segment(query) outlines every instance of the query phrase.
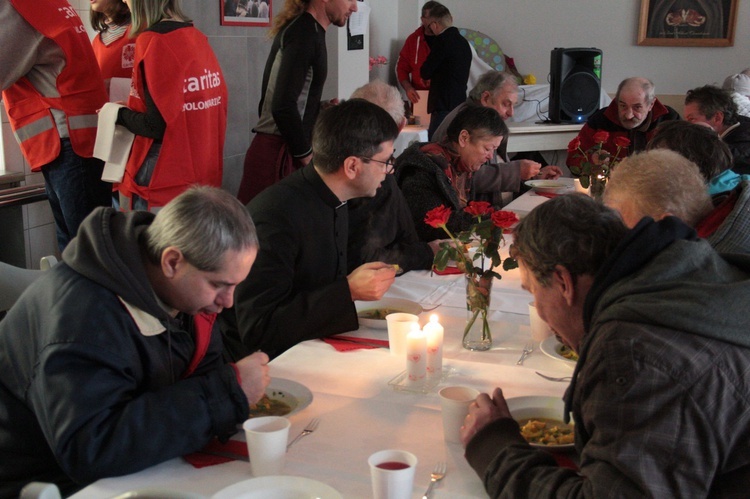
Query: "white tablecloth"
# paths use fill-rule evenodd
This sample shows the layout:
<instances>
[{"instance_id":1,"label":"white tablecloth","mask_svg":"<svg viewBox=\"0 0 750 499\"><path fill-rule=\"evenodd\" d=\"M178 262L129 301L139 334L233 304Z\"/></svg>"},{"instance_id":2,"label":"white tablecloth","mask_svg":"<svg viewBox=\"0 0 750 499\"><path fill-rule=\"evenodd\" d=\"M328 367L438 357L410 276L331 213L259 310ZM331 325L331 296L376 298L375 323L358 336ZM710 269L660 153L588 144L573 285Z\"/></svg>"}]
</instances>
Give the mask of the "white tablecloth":
<instances>
[{"instance_id":1,"label":"white tablecloth","mask_svg":"<svg viewBox=\"0 0 750 499\"><path fill-rule=\"evenodd\" d=\"M421 496L429 483L429 473L437 461L447 461L448 475L436 486L433 498L486 498L481 481L465 461L461 444L447 444L443 439L439 398L435 390L426 394L394 390L388 383L405 369L405 360L391 356L385 348L339 352L321 340L311 340L296 346L271 362L271 375L296 381L308 387L315 394L311 405L291 417L291 435L296 435L313 416L322 420L316 432L298 442L288 453L285 474L311 478L329 484L347 498L371 498L370 476L367 461L369 455L379 450L394 448L409 450L419 459L412 496ZM461 333L466 316L463 275L431 276L428 271L410 272L398 277L387 296L410 299L424 304L443 303L437 310L420 315L420 323L424 324L432 313L438 314L445 329L444 364L453 371L440 386L467 385L488 392L501 385L507 397L530 395L562 396L567 384L547 381L535 375L534 370L560 376L571 375L572 369L568 364L548 357L536 349L522 366L515 365L523 347L530 337L526 305L532 297L520 288L517 270L503 273L503 280L494 282L492 295L493 349L486 352L471 352L461 347ZM182 491L208 496L229 485L251 477L248 463L235 461L196 470L180 457L131 475L101 480L76 494L75 498L107 498L133 489L158 488ZM352 334L369 338L388 339L386 330L362 328ZM244 435L235 435L235 439L242 440Z\"/></svg>"}]
</instances>

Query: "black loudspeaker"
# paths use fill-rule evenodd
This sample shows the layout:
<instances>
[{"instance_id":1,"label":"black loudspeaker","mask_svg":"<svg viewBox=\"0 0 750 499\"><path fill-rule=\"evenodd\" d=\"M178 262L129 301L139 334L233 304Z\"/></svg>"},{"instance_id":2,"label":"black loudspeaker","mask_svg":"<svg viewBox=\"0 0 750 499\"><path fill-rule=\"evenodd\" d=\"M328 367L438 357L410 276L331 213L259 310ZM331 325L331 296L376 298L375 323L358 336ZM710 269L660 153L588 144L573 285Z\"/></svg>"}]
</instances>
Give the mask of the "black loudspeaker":
<instances>
[{"instance_id":1,"label":"black loudspeaker","mask_svg":"<svg viewBox=\"0 0 750 499\"><path fill-rule=\"evenodd\" d=\"M550 76L549 121L559 123L584 123L588 117L599 109L601 86L601 76L602 50L594 48L554 48L551 53Z\"/></svg>"}]
</instances>

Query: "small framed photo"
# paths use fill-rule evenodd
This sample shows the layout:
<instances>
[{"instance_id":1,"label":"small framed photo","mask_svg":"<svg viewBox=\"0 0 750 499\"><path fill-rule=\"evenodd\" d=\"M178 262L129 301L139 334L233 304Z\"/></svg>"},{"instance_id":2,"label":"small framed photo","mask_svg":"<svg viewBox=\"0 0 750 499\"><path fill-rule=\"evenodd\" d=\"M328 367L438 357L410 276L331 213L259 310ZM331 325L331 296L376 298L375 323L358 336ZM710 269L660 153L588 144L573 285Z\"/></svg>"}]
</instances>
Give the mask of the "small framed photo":
<instances>
[{"instance_id":1,"label":"small framed photo","mask_svg":"<svg viewBox=\"0 0 750 499\"><path fill-rule=\"evenodd\" d=\"M221 12L220 13L220 21L222 26L248 26L267 27L271 25L272 9L272 0L219 0Z\"/></svg>"},{"instance_id":2,"label":"small framed photo","mask_svg":"<svg viewBox=\"0 0 750 499\"><path fill-rule=\"evenodd\" d=\"M641 7L638 34L638 45L671 46L700 47L720 47L733 46L737 16L738 0L641 0Z\"/></svg>"}]
</instances>

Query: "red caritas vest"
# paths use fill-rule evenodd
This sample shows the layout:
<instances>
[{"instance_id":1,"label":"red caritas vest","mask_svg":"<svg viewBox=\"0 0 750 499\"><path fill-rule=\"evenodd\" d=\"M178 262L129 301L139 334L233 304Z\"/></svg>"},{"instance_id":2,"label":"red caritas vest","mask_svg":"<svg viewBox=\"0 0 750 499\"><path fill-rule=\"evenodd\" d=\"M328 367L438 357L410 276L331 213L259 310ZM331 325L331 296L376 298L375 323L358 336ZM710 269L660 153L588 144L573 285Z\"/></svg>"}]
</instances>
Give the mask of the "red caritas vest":
<instances>
[{"instance_id":1,"label":"red caritas vest","mask_svg":"<svg viewBox=\"0 0 750 499\"><path fill-rule=\"evenodd\" d=\"M56 79L56 85L59 97L43 97L26 77L22 78L2 93L11 126L22 151L32 170L37 171L58 157L60 152L60 136L50 109L58 109L65 113L71 144L76 154L82 157L92 157L97 127L97 111L108 100L102 78L87 35L80 18L66 0L9 0L20 15L39 32L56 43L64 52L67 63Z\"/></svg>"},{"instance_id":2,"label":"red caritas vest","mask_svg":"<svg viewBox=\"0 0 750 499\"><path fill-rule=\"evenodd\" d=\"M138 186L134 179L146 157L154 139L136 135L120 188L121 195L131 199L134 193L147 201L149 210L162 206L194 184L222 187L223 151L226 128L228 91L221 68L205 36L194 27L185 27L163 34L146 31L139 34L136 41L136 54L131 93L128 106L137 112L145 112L143 77L145 72L149 92L167 124L160 151L149 186Z\"/></svg>"},{"instance_id":3,"label":"red caritas vest","mask_svg":"<svg viewBox=\"0 0 750 499\"><path fill-rule=\"evenodd\" d=\"M107 79L115 77L124 78L131 78L134 66L135 52L135 40L129 37L131 27L129 26L122 37L107 45L102 42L100 33L95 37L92 42L93 51L98 62L103 78Z\"/></svg>"}]
</instances>

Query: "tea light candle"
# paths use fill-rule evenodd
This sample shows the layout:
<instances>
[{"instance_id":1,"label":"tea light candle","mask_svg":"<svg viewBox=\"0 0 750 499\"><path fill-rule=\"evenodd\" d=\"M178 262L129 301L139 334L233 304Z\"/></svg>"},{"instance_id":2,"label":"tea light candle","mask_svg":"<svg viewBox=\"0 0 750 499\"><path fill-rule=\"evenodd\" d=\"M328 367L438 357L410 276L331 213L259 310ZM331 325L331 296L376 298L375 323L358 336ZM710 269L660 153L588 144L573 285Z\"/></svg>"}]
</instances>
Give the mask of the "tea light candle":
<instances>
[{"instance_id":1,"label":"tea light candle","mask_svg":"<svg viewBox=\"0 0 750 499\"><path fill-rule=\"evenodd\" d=\"M423 328L426 338L427 359L426 364L427 376L442 376L442 356L444 333L444 329L438 321L438 315L432 314L429 321Z\"/></svg>"},{"instance_id":2,"label":"tea light candle","mask_svg":"<svg viewBox=\"0 0 750 499\"><path fill-rule=\"evenodd\" d=\"M409 383L418 383L423 381L426 375L426 368L427 346L425 333L419 329L419 324L413 324L412 329L406 336L407 371Z\"/></svg>"}]
</instances>

